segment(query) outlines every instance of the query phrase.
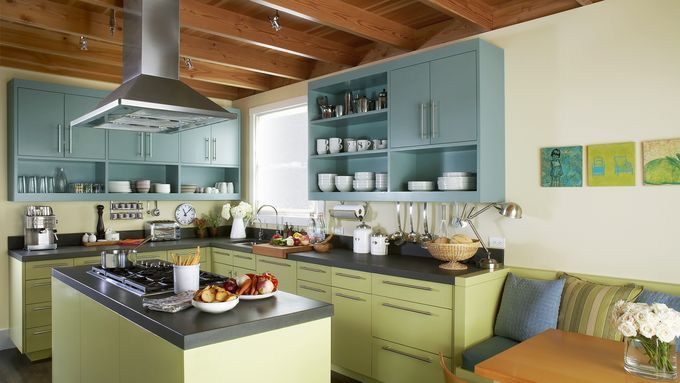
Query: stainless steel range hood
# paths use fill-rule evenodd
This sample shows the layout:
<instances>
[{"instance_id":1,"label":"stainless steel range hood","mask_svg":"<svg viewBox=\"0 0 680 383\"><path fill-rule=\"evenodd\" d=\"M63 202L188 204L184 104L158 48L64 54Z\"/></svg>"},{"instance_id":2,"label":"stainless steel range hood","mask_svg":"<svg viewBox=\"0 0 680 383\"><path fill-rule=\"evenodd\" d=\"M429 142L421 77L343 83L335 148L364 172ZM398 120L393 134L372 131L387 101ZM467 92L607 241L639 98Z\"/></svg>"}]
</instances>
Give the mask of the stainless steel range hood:
<instances>
[{"instance_id":1,"label":"stainless steel range hood","mask_svg":"<svg viewBox=\"0 0 680 383\"><path fill-rule=\"evenodd\" d=\"M86 127L159 133L174 133L237 118L235 114L226 111L218 105L179 80L179 0L125 0L123 63L123 84L101 101L95 110L70 122L71 128Z\"/></svg>"}]
</instances>

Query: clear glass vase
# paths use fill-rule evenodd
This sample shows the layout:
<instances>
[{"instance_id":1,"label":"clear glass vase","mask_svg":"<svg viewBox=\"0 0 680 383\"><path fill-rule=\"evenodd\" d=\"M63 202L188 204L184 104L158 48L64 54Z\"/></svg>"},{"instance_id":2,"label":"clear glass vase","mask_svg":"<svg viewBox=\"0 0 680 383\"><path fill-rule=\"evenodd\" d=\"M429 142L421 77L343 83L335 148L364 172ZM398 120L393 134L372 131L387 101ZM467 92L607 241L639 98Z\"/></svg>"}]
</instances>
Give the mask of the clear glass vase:
<instances>
[{"instance_id":1,"label":"clear glass vase","mask_svg":"<svg viewBox=\"0 0 680 383\"><path fill-rule=\"evenodd\" d=\"M641 336L625 338L624 365L625 370L630 373L651 379L666 380L675 380L677 377L677 354L675 340L669 343L662 342L656 336L650 339Z\"/></svg>"}]
</instances>

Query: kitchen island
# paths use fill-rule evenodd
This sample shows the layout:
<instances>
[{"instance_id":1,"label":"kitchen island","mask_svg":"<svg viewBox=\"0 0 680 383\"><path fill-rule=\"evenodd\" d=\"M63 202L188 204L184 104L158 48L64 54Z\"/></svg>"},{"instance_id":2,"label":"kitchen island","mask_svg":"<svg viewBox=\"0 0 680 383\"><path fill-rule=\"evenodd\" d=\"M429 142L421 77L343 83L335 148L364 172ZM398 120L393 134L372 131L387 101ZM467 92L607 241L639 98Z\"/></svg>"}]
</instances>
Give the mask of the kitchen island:
<instances>
[{"instance_id":1,"label":"kitchen island","mask_svg":"<svg viewBox=\"0 0 680 383\"><path fill-rule=\"evenodd\" d=\"M89 266L53 269L52 274L52 328L53 382L200 382L254 379L275 382L329 382L331 366L330 347L330 318L333 312L333 305L281 292L272 298L256 301L242 301L228 313L216 314L204 313L192 308L173 314L146 310L142 305L142 298L88 274Z\"/></svg>"}]
</instances>

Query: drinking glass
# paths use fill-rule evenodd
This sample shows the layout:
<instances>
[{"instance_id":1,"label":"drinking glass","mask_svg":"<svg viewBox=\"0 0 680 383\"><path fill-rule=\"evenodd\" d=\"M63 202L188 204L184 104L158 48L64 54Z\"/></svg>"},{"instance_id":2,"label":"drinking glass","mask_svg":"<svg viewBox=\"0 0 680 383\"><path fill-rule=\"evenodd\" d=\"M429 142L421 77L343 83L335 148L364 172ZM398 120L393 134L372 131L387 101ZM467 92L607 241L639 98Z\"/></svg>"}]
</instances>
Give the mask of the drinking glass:
<instances>
[{"instance_id":1,"label":"drinking glass","mask_svg":"<svg viewBox=\"0 0 680 383\"><path fill-rule=\"evenodd\" d=\"M55 191L55 182L54 177L47 177L47 192L50 193L54 193Z\"/></svg>"},{"instance_id":2,"label":"drinking glass","mask_svg":"<svg viewBox=\"0 0 680 383\"><path fill-rule=\"evenodd\" d=\"M26 181L25 176L18 176L17 191L19 193L25 193L26 191Z\"/></svg>"},{"instance_id":3,"label":"drinking glass","mask_svg":"<svg viewBox=\"0 0 680 383\"><path fill-rule=\"evenodd\" d=\"M47 193L47 177L43 176L42 176L38 178L38 193Z\"/></svg>"},{"instance_id":4,"label":"drinking glass","mask_svg":"<svg viewBox=\"0 0 680 383\"><path fill-rule=\"evenodd\" d=\"M36 187L37 181L36 176L30 176L28 177L28 181L27 192L30 193L36 193Z\"/></svg>"}]
</instances>

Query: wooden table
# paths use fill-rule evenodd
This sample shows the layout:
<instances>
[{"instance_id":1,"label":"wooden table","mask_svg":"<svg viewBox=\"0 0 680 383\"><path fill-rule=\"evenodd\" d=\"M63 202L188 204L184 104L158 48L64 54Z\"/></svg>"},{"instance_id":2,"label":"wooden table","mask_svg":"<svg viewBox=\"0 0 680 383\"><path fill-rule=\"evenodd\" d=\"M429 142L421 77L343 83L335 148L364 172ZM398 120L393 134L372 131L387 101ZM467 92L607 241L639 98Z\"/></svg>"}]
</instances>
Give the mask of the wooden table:
<instances>
[{"instance_id":1,"label":"wooden table","mask_svg":"<svg viewBox=\"0 0 680 383\"><path fill-rule=\"evenodd\" d=\"M628 373L623 368L624 343L575 333L564 332L559 330L548 330L476 365L475 374L503 383L578 383L582 382L605 383L624 383L653 382Z\"/></svg>"}]
</instances>

